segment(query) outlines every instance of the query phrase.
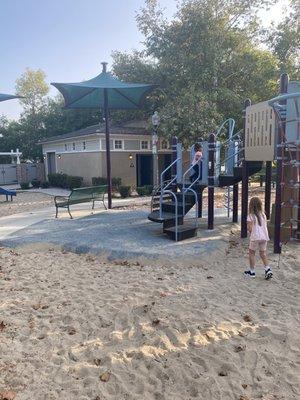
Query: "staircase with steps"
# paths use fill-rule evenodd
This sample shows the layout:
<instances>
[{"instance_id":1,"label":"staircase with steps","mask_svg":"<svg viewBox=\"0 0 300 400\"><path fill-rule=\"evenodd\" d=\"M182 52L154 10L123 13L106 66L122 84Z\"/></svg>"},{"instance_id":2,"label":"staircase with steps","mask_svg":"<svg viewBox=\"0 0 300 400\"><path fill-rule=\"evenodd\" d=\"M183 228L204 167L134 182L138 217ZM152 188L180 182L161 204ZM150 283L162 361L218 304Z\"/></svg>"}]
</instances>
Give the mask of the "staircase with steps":
<instances>
[{"instance_id":1,"label":"staircase with steps","mask_svg":"<svg viewBox=\"0 0 300 400\"><path fill-rule=\"evenodd\" d=\"M191 150L191 165L183 174L182 161L182 147L180 143L172 149L176 155L175 160L161 173L160 186L153 191L151 206L151 212L148 217L149 220L163 224L163 232L171 239L178 241L194 237L197 233L198 221L198 199L202 199L203 190L208 186L209 182L216 187L227 187L232 186L242 181L243 170L241 166L244 148L242 140L240 138L240 131L234 134L234 130L235 124L234 120L229 118L220 127L211 142L207 141L201 141L202 153L201 161L199 161L198 175L193 183L189 182L189 177L193 173L194 145ZM247 163L248 173L250 176L260 171L263 163L254 161ZM224 129L229 131L227 135L228 139L221 143L218 138L224 133ZM172 171L172 179L168 181L164 181L164 173ZM191 218L191 211L194 207L195 217Z\"/></svg>"},{"instance_id":2,"label":"staircase with steps","mask_svg":"<svg viewBox=\"0 0 300 400\"><path fill-rule=\"evenodd\" d=\"M195 205L195 196L189 192L185 194L185 210L183 211L183 185L177 185L177 191L174 193L177 200L177 241L188 239L196 236L197 232L197 226L194 221L188 220L184 220L184 218L187 214ZM148 219L151 221L163 224L163 231L171 240L176 240L176 204L172 195L164 195L162 206L162 212L160 212L159 204L158 200L154 200L151 213L148 215ZM234 167L234 175L220 175L216 186L222 187L231 186L242 181L242 167ZM249 176L250 176L260 171L262 167L262 162L249 162L248 166L249 168ZM192 187L198 195L208 186L204 185L196 184ZM160 196L160 191L158 190L155 195L158 199Z\"/></svg>"}]
</instances>

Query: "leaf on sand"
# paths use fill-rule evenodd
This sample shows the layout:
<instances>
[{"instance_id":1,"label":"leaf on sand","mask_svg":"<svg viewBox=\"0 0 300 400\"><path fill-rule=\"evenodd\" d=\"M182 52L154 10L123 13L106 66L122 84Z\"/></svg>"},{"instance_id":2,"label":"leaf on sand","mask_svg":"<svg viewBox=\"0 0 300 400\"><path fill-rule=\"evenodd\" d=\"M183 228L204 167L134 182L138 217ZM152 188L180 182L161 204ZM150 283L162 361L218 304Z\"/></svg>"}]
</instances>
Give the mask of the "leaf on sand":
<instances>
[{"instance_id":1,"label":"leaf on sand","mask_svg":"<svg viewBox=\"0 0 300 400\"><path fill-rule=\"evenodd\" d=\"M111 373L108 371L105 372L100 375L100 380L103 382L108 382L111 376Z\"/></svg>"},{"instance_id":2,"label":"leaf on sand","mask_svg":"<svg viewBox=\"0 0 300 400\"><path fill-rule=\"evenodd\" d=\"M14 400L16 396L16 393L12 391L2 391L4 392L0 392L0 400Z\"/></svg>"},{"instance_id":3,"label":"leaf on sand","mask_svg":"<svg viewBox=\"0 0 300 400\"><path fill-rule=\"evenodd\" d=\"M243 389L245 389L249 386L247 384L242 384Z\"/></svg>"},{"instance_id":4,"label":"leaf on sand","mask_svg":"<svg viewBox=\"0 0 300 400\"><path fill-rule=\"evenodd\" d=\"M239 397L239 400L250 400L248 396L242 395Z\"/></svg>"},{"instance_id":5,"label":"leaf on sand","mask_svg":"<svg viewBox=\"0 0 300 400\"><path fill-rule=\"evenodd\" d=\"M207 276L207 279L213 279L213 276Z\"/></svg>"},{"instance_id":6,"label":"leaf on sand","mask_svg":"<svg viewBox=\"0 0 300 400\"><path fill-rule=\"evenodd\" d=\"M244 319L245 322L251 322L252 320L251 316L249 315L244 315L243 319Z\"/></svg>"},{"instance_id":7,"label":"leaf on sand","mask_svg":"<svg viewBox=\"0 0 300 400\"><path fill-rule=\"evenodd\" d=\"M1 321L0 324L0 332L2 332L5 328L7 325L3 322L5 321Z\"/></svg>"},{"instance_id":8,"label":"leaf on sand","mask_svg":"<svg viewBox=\"0 0 300 400\"><path fill-rule=\"evenodd\" d=\"M234 351L236 352L240 352L245 350L246 346L240 345L237 346L236 345Z\"/></svg>"},{"instance_id":9,"label":"leaf on sand","mask_svg":"<svg viewBox=\"0 0 300 400\"><path fill-rule=\"evenodd\" d=\"M35 304L31 307L35 310L38 310L41 306L41 305L39 302L38 304Z\"/></svg>"},{"instance_id":10,"label":"leaf on sand","mask_svg":"<svg viewBox=\"0 0 300 400\"><path fill-rule=\"evenodd\" d=\"M160 320L156 318L156 319L153 320L152 323L153 326L157 326L160 322Z\"/></svg>"},{"instance_id":11,"label":"leaf on sand","mask_svg":"<svg viewBox=\"0 0 300 400\"><path fill-rule=\"evenodd\" d=\"M218 375L224 377L228 375L228 372L225 370L223 369L219 371Z\"/></svg>"},{"instance_id":12,"label":"leaf on sand","mask_svg":"<svg viewBox=\"0 0 300 400\"><path fill-rule=\"evenodd\" d=\"M100 366L101 362L101 359L97 358L94 359L94 363L96 366Z\"/></svg>"},{"instance_id":13,"label":"leaf on sand","mask_svg":"<svg viewBox=\"0 0 300 400\"><path fill-rule=\"evenodd\" d=\"M75 328L71 328L68 330L68 334L71 335L75 335L76 333L76 329Z\"/></svg>"}]
</instances>

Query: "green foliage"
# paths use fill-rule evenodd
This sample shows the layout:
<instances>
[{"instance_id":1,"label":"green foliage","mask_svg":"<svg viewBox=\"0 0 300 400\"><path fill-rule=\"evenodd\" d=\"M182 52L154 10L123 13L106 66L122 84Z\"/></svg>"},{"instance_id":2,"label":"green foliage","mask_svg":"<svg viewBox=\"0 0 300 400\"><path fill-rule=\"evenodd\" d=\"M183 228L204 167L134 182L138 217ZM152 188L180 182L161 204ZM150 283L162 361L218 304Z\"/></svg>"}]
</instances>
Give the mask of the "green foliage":
<instances>
[{"instance_id":1,"label":"green foliage","mask_svg":"<svg viewBox=\"0 0 300 400\"><path fill-rule=\"evenodd\" d=\"M200 138L204 138L225 119L229 117L235 118L240 129L242 121L242 108L244 99L250 98L253 103L273 97L278 91L278 80L280 72L288 72L293 80L300 79L299 57L300 19L299 1L291 2L291 12L276 26L267 33L262 31L256 15L257 11L277 0L186 0L178 1L178 11L175 17L166 19L156 0L145 0L145 5L137 16L137 24L144 37L145 50L129 53L113 52L113 73L123 81L154 83L159 84L159 89L151 93L146 99L142 110L113 110L110 115L112 122L119 123L134 119L145 119L149 120L154 110L158 110L161 118L158 134L168 138L175 135L187 146ZM45 81L44 71L27 69L23 75L16 81L16 91L27 98L20 99L25 109L19 121L10 121L0 116L0 148L4 151L19 148L23 153L23 159L42 159L41 148L38 144L39 140L73 131L98 123L102 117L100 110L64 110L61 94L54 98L47 97L49 87Z\"/></svg>"},{"instance_id":2,"label":"green foliage","mask_svg":"<svg viewBox=\"0 0 300 400\"><path fill-rule=\"evenodd\" d=\"M33 180L32 182L31 180L31 184L33 188L39 188L41 185L41 181L37 180Z\"/></svg>"},{"instance_id":3,"label":"green foliage","mask_svg":"<svg viewBox=\"0 0 300 400\"><path fill-rule=\"evenodd\" d=\"M62 173L55 173L53 174L49 174L48 177L49 182L51 186L64 188L65 189L70 189L70 190L81 187L82 185L83 178L82 177L72 176Z\"/></svg>"},{"instance_id":4,"label":"green foliage","mask_svg":"<svg viewBox=\"0 0 300 400\"><path fill-rule=\"evenodd\" d=\"M121 198L126 198L130 196L131 194L131 187L129 186L120 186L119 188L119 192L121 196Z\"/></svg>"},{"instance_id":5,"label":"green foliage","mask_svg":"<svg viewBox=\"0 0 300 400\"><path fill-rule=\"evenodd\" d=\"M271 47L273 51L279 59L281 72L291 71L295 79L300 79L300 54L299 50L300 44L300 3L298 1L291 3L291 12L275 27L271 31L267 36L266 41Z\"/></svg>"},{"instance_id":6,"label":"green foliage","mask_svg":"<svg viewBox=\"0 0 300 400\"><path fill-rule=\"evenodd\" d=\"M107 178L103 177L92 177L92 185L95 186L100 186L107 185Z\"/></svg>"},{"instance_id":7,"label":"green foliage","mask_svg":"<svg viewBox=\"0 0 300 400\"><path fill-rule=\"evenodd\" d=\"M29 188L29 182L21 182L20 185L21 189L24 190L28 190Z\"/></svg>"},{"instance_id":8,"label":"green foliage","mask_svg":"<svg viewBox=\"0 0 300 400\"><path fill-rule=\"evenodd\" d=\"M262 32L259 28L259 23L256 17L257 10L272 3L272 1L216 0L189 0L180 2L176 17L170 20L166 19L156 0L147 0L145 6L138 15L137 20L139 28L145 37L146 52L135 52L131 54L114 53L114 71L119 78L135 81L148 81L160 84L163 89L150 96L153 107L146 107L145 115L150 115L153 108L158 109L161 117L159 133L167 137L175 135L187 145L201 137L205 137L225 119L231 117L236 119L240 129L242 104L245 98L250 98L255 102L267 99L275 95L277 91L277 81L279 77L279 60L276 54L259 46Z\"/></svg>"},{"instance_id":9,"label":"green foliage","mask_svg":"<svg viewBox=\"0 0 300 400\"><path fill-rule=\"evenodd\" d=\"M52 174L48 174L48 180L50 184L50 186L65 188L67 188L67 174L59 173L54 173Z\"/></svg>"},{"instance_id":10,"label":"green foliage","mask_svg":"<svg viewBox=\"0 0 300 400\"><path fill-rule=\"evenodd\" d=\"M74 176L68 176L67 179L67 188L69 188L71 190L78 188L80 188L82 185L83 179L82 177Z\"/></svg>"},{"instance_id":11,"label":"green foliage","mask_svg":"<svg viewBox=\"0 0 300 400\"><path fill-rule=\"evenodd\" d=\"M145 185L147 186L137 187L136 189L137 193L141 196L147 196L151 195L153 190L153 186L151 185Z\"/></svg>"},{"instance_id":12,"label":"green foliage","mask_svg":"<svg viewBox=\"0 0 300 400\"><path fill-rule=\"evenodd\" d=\"M34 116L43 106L45 101L45 97L49 91L49 87L45 81L46 75L42 70L34 70L27 68L26 70L16 82L16 93L23 97L19 100L24 107L25 111L26 112Z\"/></svg>"},{"instance_id":13,"label":"green foliage","mask_svg":"<svg viewBox=\"0 0 300 400\"><path fill-rule=\"evenodd\" d=\"M105 177L93 177L92 180L92 185L95 186L107 185L107 178ZM113 188L114 188L118 190L121 185L122 181L122 179L118 177L113 177L112 180L112 184Z\"/></svg>"},{"instance_id":14,"label":"green foliage","mask_svg":"<svg viewBox=\"0 0 300 400\"><path fill-rule=\"evenodd\" d=\"M45 188L43 189L48 188L50 187L50 183L48 181L45 181L41 182L41 188Z\"/></svg>"}]
</instances>

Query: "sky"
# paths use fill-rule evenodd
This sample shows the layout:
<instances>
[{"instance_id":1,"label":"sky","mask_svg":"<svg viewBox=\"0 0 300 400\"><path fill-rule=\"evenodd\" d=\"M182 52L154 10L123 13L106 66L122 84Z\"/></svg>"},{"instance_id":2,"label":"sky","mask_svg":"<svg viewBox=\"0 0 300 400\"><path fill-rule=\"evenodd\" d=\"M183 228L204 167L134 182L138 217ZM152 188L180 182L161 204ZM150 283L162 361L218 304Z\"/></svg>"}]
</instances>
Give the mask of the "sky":
<instances>
[{"instance_id":1,"label":"sky","mask_svg":"<svg viewBox=\"0 0 300 400\"><path fill-rule=\"evenodd\" d=\"M1 56L0 67L0 92L11 94L15 93L15 80L24 72L27 67L33 69L42 69L47 75L46 82L78 82L93 77L101 71L101 61L107 61L111 64L111 54L113 50L124 51L130 51L134 49L141 49L143 37L137 28L135 17L136 13L144 3L145 0L0 0L0 52ZM261 18L266 26L273 20L278 21L282 16L284 7L289 0L279 0L277 5L268 12L261 12ZM22 109L17 100L13 100L0 103L0 113L10 118L18 118ZM166 9L166 14L170 17L176 12L176 0L160 0L160 4ZM55 88L51 88L51 95L56 94Z\"/></svg>"}]
</instances>

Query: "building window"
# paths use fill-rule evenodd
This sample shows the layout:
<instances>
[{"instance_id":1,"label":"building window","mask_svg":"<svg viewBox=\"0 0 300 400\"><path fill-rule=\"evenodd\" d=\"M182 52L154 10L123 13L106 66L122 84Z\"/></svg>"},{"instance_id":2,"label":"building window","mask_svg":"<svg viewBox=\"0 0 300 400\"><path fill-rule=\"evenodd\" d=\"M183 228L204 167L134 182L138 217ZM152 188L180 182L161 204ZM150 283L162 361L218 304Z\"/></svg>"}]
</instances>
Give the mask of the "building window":
<instances>
[{"instance_id":1,"label":"building window","mask_svg":"<svg viewBox=\"0 0 300 400\"><path fill-rule=\"evenodd\" d=\"M73 141L72 148L74 152L76 149L75 143Z\"/></svg>"},{"instance_id":2,"label":"building window","mask_svg":"<svg viewBox=\"0 0 300 400\"><path fill-rule=\"evenodd\" d=\"M167 140L163 140L161 144L161 148L164 150L168 149L169 148L169 144Z\"/></svg>"},{"instance_id":3,"label":"building window","mask_svg":"<svg viewBox=\"0 0 300 400\"><path fill-rule=\"evenodd\" d=\"M86 143L87 142L83 141L83 150L86 150Z\"/></svg>"},{"instance_id":4,"label":"building window","mask_svg":"<svg viewBox=\"0 0 300 400\"><path fill-rule=\"evenodd\" d=\"M149 142L147 141L141 141L141 149L148 150L149 148Z\"/></svg>"},{"instance_id":5,"label":"building window","mask_svg":"<svg viewBox=\"0 0 300 400\"><path fill-rule=\"evenodd\" d=\"M121 149L122 151L123 147L123 143L122 140L115 140L114 143L114 149L117 150Z\"/></svg>"},{"instance_id":6,"label":"building window","mask_svg":"<svg viewBox=\"0 0 300 400\"><path fill-rule=\"evenodd\" d=\"M68 149L67 144L64 145L65 151L69 150Z\"/></svg>"}]
</instances>

